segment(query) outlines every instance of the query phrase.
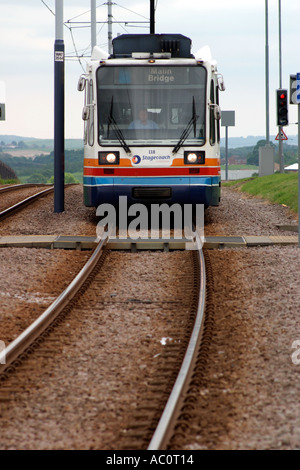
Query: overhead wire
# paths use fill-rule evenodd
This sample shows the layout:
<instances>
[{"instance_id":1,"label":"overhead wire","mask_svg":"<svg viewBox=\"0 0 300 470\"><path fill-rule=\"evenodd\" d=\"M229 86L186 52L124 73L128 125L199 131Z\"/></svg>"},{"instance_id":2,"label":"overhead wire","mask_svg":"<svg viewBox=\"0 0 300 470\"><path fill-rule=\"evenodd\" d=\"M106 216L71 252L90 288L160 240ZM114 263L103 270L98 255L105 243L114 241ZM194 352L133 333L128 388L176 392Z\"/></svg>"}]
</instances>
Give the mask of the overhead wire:
<instances>
[{"instance_id":1,"label":"overhead wire","mask_svg":"<svg viewBox=\"0 0 300 470\"><path fill-rule=\"evenodd\" d=\"M71 18L66 22L70 22L80 17L81 16L86 15L84 14L90 13L91 10L88 10L84 12ZM104 3L101 4L96 6L96 8L98 8L106 4Z\"/></svg>"},{"instance_id":2,"label":"overhead wire","mask_svg":"<svg viewBox=\"0 0 300 470\"><path fill-rule=\"evenodd\" d=\"M79 63L83 71L85 71L85 69L82 64L81 60L82 56L79 53L76 44L73 32L72 27L67 24L68 22L69 21L65 22L64 21L64 26L69 30L72 43L74 48L75 56ZM42 4L55 16L55 12L53 12L53 11L44 0L41 0ZM72 56L66 54L66 59L72 59Z\"/></svg>"},{"instance_id":3,"label":"overhead wire","mask_svg":"<svg viewBox=\"0 0 300 470\"><path fill-rule=\"evenodd\" d=\"M71 35L72 41L76 56L83 70L84 71L85 71L83 66L81 62L81 59L84 58L84 54L90 49L91 45L91 43L88 44L85 48L81 49L82 53L80 54L79 55L79 51L76 46L74 35L72 29L76 28L80 28L79 26L73 27L69 25L65 24L65 25L69 30ZM99 35L103 28L105 24L106 23L103 23L100 28L97 34L97 36ZM105 4L102 4L98 6L102 6ZM80 16L79 14L77 17ZM73 19L76 18L75 16Z\"/></svg>"},{"instance_id":4,"label":"overhead wire","mask_svg":"<svg viewBox=\"0 0 300 470\"><path fill-rule=\"evenodd\" d=\"M89 45L83 49L81 49L82 52L81 53L82 58L86 52L90 49L91 45L91 43L89 43ZM98 32L97 31L97 36L99 35L104 27L105 24L106 23L102 24ZM103 45L105 46L108 44L106 43ZM101 44L100 47L102 47Z\"/></svg>"},{"instance_id":5,"label":"overhead wire","mask_svg":"<svg viewBox=\"0 0 300 470\"><path fill-rule=\"evenodd\" d=\"M90 10L88 10L75 16L64 22L64 25L69 31L71 39L74 49L75 57L70 55L71 53L66 55L66 59L70 59L75 58L77 59L82 69L84 70L81 60L86 52L91 46L91 42L86 48L80 50L77 48L75 38L73 33L73 29L79 29L84 28L89 26L82 25L78 26L71 26L72 21L90 12ZM117 3L113 3L123 9L128 11L147 20L150 19L146 17ZM41 0L42 4L50 11L53 16L55 16L55 13L48 5L45 0ZM130 20L124 23L128 27L146 28L146 26L140 26L130 25ZM128 33L128 31L125 26L124 26L114 17L115 23L116 23ZM106 23L104 22L96 35L98 36ZM102 6L107 5L107 3L102 3L96 6L97 9ZM156 0L155 10L157 8L158 0ZM106 42L103 46L107 46Z\"/></svg>"},{"instance_id":6,"label":"overhead wire","mask_svg":"<svg viewBox=\"0 0 300 470\"><path fill-rule=\"evenodd\" d=\"M127 29L124 27L126 26L124 26L120 23L119 22L113 15L113 19L115 20L115 24L116 22L120 27L124 29L126 33L129 33Z\"/></svg>"},{"instance_id":7,"label":"overhead wire","mask_svg":"<svg viewBox=\"0 0 300 470\"><path fill-rule=\"evenodd\" d=\"M48 10L55 16L55 14L51 9L46 3L44 0L41 0L41 1Z\"/></svg>"},{"instance_id":8,"label":"overhead wire","mask_svg":"<svg viewBox=\"0 0 300 470\"><path fill-rule=\"evenodd\" d=\"M148 20L150 19L142 15L127 8L117 3L114 4L134 14L136 14L136 15Z\"/></svg>"},{"instance_id":9,"label":"overhead wire","mask_svg":"<svg viewBox=\"0 0 300 470\"><path fill-rule=\"evenodd\" d=\"M69 28L70 33L74 49L76 56L83 71L85 72L85 70L82 64L81 59L77 50L73 33L72 28Z\"/></svg>"}]
</instances>

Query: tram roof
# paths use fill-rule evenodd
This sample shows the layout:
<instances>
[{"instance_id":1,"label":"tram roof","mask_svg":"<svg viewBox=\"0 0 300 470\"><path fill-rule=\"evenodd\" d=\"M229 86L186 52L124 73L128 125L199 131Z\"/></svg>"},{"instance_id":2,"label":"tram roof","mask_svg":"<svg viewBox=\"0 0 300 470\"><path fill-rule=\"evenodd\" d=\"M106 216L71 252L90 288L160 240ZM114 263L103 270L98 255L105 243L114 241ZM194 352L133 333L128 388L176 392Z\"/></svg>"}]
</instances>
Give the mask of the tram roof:
<instances>
[{"instance_id":1,"label":"tram roof","mask_svg":"<svg viewBox=\"0 0 300 470\"><path fill-rule=\"evenodd\" d=\"M136 53L165 54L170 54L172 58L191 58L195 57L191 53L191 39L180 34L126 34L116 37L113 41L113 53L111 58L119 58L132 57L132 54Z\"/></svg>"}]
</instances>

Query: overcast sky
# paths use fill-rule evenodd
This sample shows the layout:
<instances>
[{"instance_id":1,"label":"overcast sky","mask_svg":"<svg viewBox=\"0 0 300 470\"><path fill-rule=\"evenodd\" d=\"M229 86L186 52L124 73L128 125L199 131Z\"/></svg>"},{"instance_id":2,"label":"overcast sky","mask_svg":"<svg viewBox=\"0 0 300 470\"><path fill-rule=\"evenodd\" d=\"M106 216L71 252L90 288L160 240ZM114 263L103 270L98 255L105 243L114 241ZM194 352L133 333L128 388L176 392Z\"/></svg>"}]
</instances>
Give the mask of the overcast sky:
<instances>
[{"instance_id":1,"label":"overcast sky","mask_svg":"<svg viewBox=\"0 0 300 470\"><path fill-rule=\"evenodd\" d=\"M265 0L157 0L156 33L180 33L192 38L193 53L205 45L209 45L213 56L217 60L219 72L223 74L227 90L221 94L220 101L222 110L236 110L236 126L229 129L229 136L266 135L265 114ZM55 0L0 0L0 102L6 101L6 122L0 122L0 134L14 134L26 137L53 138L53 69L53 54L55 34ZM282 88L289 88L289 76L300 71L300 55L297 47L300 39L299 19L300 15L300 2L296 0L282 0ZM83 124L81 118L83 95L77 91L77 81L86 64L86 59L67 59L66 64L66 138L81 138L83 134ZM269 0L270 104L270 135L277 134L275 110L275 91L279 82L278 0ZM90 0L64 0L64 22L71 21L74 43L78 52L90 51L90 31L87 27L79 29L76 21L90 21ZM117 0L113 6L114 21L148 21L150 0ZM132 28L116 22L113 26L113 38L119 33L140 33L149 31L148 24L142 23ZM289 114L290 126L285 128L286 135L296 135L297 106L291 105ZM99 24L97 42L103 48L107 49L107 24ZM74 47L69 27L64 27L64 37L67 56L74 54ZM100 0L97 4L97 20L105 22L107 18L107 6Z\"/></svg>"}]
</instances>

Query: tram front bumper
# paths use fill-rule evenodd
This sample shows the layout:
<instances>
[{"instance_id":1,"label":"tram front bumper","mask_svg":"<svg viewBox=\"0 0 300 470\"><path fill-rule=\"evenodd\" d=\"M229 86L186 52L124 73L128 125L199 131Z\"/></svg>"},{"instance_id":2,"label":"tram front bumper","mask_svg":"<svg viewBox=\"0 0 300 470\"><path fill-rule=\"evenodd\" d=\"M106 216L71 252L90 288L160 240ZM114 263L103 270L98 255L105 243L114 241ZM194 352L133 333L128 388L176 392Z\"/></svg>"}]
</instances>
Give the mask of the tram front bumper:
<instances>
[{"instance_id":1,"label":"tram front bumper","mask_svg":"<svg viewBox=\"0 0 300 470\"><path fill-rule=\"evenodd\" d=\"M191 204L218 205L220 193L220 185L219 180L211 177L202 177L192 178L189 177L185 178L163 178L159 182L157 178L149 178L145 179L139 178L84 178L84 201L86 206L92 206L97 207L101 204L107 204L118 205L120 196L126 196L128 204L143 203L166 203L171 204L175 203L184 204Z\"/></svg>"}]
</instances>

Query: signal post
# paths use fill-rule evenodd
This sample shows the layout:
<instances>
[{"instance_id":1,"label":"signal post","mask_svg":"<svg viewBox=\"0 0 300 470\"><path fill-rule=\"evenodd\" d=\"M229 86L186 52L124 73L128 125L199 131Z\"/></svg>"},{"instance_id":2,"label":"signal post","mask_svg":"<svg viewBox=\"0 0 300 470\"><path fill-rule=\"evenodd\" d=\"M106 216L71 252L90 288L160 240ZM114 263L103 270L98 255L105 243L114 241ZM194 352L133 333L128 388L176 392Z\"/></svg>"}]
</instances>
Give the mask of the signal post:
<instances>
[{"instance_id":1,"label":"signal post","mask_svg":"<svg viewBox=\"0 0 300 470\"><path fill-rule=\"evenodd\" d=\"M277 116L278 133L279 147L280 171L280 173L284 173L283 143L282 141L282 137L284 134L282 128L288 124L288 94L287 90L279 88L276 91Z\"/></svg>"}]
</instances>

